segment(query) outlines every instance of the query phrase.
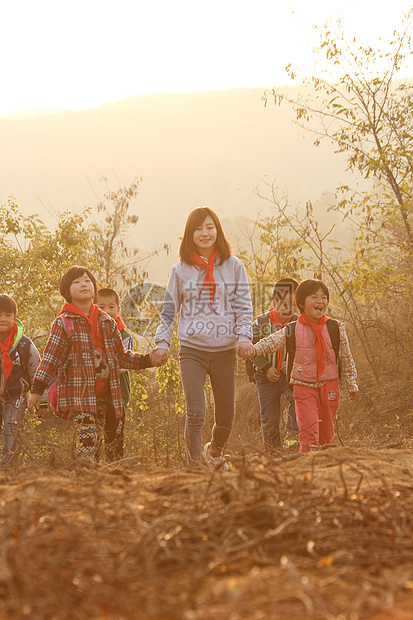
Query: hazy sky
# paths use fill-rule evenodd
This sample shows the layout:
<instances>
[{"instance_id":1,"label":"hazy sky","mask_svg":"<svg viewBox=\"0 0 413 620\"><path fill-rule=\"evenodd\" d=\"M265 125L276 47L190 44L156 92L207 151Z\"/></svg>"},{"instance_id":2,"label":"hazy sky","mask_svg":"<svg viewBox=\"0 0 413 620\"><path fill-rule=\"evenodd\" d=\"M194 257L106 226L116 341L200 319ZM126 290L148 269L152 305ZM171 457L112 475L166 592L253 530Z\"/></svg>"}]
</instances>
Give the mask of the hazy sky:
<instances>
[{"instance_id":1,"label":"hazy sky","mask_svg":"<svg viewBox=\"0 0 413 620\"><path fill-rule=\"evenodd\" d=\"M223 89L235 87L281 85L286 82L285 66L291 61L311 72L314 62L311 51L317 39L312 24L322 25L329 16L341 16L348 33L373 42L381 35L385 36L400 24L401 16L413 5L412 0L394 0L384 5L376 0L209 0L205 2L194 0L19 0L2 4L0 40L0 117L35 106L55 106L78 109L99 106L107 102L147 93Z\"/></svg>"}]
</instances>

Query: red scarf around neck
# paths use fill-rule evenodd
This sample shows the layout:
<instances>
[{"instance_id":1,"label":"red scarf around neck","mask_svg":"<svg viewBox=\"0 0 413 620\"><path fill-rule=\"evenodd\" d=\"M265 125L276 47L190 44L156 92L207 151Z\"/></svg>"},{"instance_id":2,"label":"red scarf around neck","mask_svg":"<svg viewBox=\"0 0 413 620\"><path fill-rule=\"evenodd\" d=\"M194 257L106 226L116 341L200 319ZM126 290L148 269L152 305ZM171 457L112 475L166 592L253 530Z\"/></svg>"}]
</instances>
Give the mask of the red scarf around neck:
<instances>
[{"instance_id":1,"label":"red scarf around neck","mask_svg":"<svg viewBox=\"0 0 413 620\"><path fill-rule=\"evenodd\" d=\"M317 378L321 375L325 367L325 363L323 355L323 352L326 352L326 346L321 334L321 330L323 326L329 319L325 314L322 316L317 324L313 323L308 317L305 313L301 313L298 318L298 322L302 323L311 327L315 335L315 346L318 365L318 369Z\"/></svg>"},{"instance_id":2,"label":"red scarf around neck","mask_svg":"<svg viewBox=\"0 0 413 620\"><path fill-rule=\"evenodd\" d=\"M119 331L122 331L126 326L124 322L120 316L117 316L115 320Z\"/></svg>"},{"instance_id":3,"label":"red scarf around neck","mask_svg":"<svg viewBox=\"0 0 413 620\"><path fill-rule=\"evenodd\" d=\"M89 315L88 317L82 310L72 303L64 304L60 313L61 314L64 312L70 312L78 315L83 317L87 322L90 328L92 340L95 345L103 351L104 349L104 344L103 337L99 324L98 319L100 311L98 305L92 304Z\"/></svg>"},{"instance_id":4,"label":"red scarf around neck","mask_svg":"<svg viewBox=\"0 0 413 620\"><path fill-rule=\"evenodd\" d=\"M197 253L193 252L190 258L193 263L205 269L206 273L201 290L199 294L199 297L206 286L209 286L210 305L214 312L217 314L216 310L213 308L212 303L215 294L216 288L216 284L214 279L213 274L214 263L217 256L217 251L214 247L207 264L203 258Z\"/></svg>"},{"instance_id":5,"label":"red scarf around neck","mask_svg":"<svg viewBox=\"0 0 413 620\"><path fill-rule=\"evenodd\" d=\"M284 323L280 319L278 314L276 308L273 308L269 313L269 318L270 316L271 323L275 325L280 329L291 321L291 316L286 319Z\"/></svg>"},{"instance_id":6,"label":"red scarf around neck","mask_svg":"<svg viewBox=\"0 0 413 620\"><path fill-rule=\"evenodd\" d=\"M9 333L4 342L0 342L0 349L2 357L2 361L4 377L4 385L10 375L13 368L13 362L10 357L9 350L14 343L14 339L17 333L17 324L13 322L13 325Z\"/></svg>"},{"instance_id":7,"label":"red scarf around neck","mask_svg":"<svg viewBox=\"0 0 413 620\"><path fill-rule=\"evenodd\" d=\"M288 324L291 320L291 316L286 319L283 324L275 307L269 313L269 317L272 324L277 326L280 329L282 329L284 325ZM280 375L281 363L282 365L283 352L282 350L278 350L277 355L277 371Z\"/></svg>"}]
</instances>

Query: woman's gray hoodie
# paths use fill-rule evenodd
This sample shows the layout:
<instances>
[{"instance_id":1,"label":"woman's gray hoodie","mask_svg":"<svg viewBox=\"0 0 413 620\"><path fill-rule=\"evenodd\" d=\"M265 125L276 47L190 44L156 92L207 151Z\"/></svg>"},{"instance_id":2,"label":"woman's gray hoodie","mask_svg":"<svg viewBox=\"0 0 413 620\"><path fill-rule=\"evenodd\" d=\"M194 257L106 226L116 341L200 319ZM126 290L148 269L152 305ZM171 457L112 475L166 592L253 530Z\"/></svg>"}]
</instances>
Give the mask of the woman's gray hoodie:
<instances>
[{"instance_id":1,"label":"woman's gray hoodie","mask_svg":"<svg viewBox=\"0 0 413 620\"><path fill-rule=\"evenodd\" d=\"M215 294L211 304L208 285L200 294L206 273L202 267L181 262L175 264L172 268L167 287L160 324L156 333L155 340L157 347L167 349L171 342L173 330L179 314L178 337L182 345L206 351L221 351L235 348L237 342L252 340L252 317L253 313L248 281L244 266L240 259L232 255L220 266L218 255L215 261L213 274L216 285Z\"/></svg>"}]
</instances>

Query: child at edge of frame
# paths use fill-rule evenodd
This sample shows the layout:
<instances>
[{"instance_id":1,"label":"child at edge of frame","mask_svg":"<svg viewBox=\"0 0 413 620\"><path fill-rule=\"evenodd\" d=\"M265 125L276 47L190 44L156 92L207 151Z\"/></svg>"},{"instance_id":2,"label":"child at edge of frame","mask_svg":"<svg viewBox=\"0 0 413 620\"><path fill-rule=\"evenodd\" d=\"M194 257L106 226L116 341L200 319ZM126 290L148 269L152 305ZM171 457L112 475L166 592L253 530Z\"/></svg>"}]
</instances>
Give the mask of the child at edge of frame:
<instances>
[{"instance_id":1,"label":"child at edge of frame","mask_svg":"<svg viewBox=\"0 0 413 620\"><path fill-rule=\"evenodd\" d=\"M300 453L306 453L320 446L331 443L334 436L333 423L337 413L340 395L339 386L339 366L349 394L349 400L355 399L359 394L357 383L357 373L344 324L326 316L329 300L329 289L323 281L316 279L308 279L301 281L295 292L295 300L300 314L296 323L292 323L254 345L250 344L239 355L245 359L272 353L285 347L291 329L295 330L295 354L287 362L287 373L293 388L300 443ZM339 337L338 355L334 349L328 326L329 321L334 321L337 325Z\"/></svg>"},{"instance_id":2,"label":"child at edge of frame","mask_svg":"<svg viewBox=\"0 0 413 620\"><path fill-rule=\"evenodd\" d=\"M125 369L120 369L120 382L123 410L123 414L121 418L116 418L113 406L109 406L106 411L104 427L104 434L106 458L109 462L122 459L124 455L124 433L126 412L130 399L131 389L129 372ZM118 293L113 288L99 288L97 294L97 303L98 307L109 315L116 323L122 338L124 348L133 350L133 339L120 315L120 301Z\"/></svg>"},{"instance_id":3,"label":"child at edge of frame","mask_svg":"<svg viewBox=\"0 0 413 620\"><path fill-rule=\"evenodd\" d=\"M0 387L1 400L0 409L0 427L3 426L3 447L1 467L15 466L19 460L22 447L22 437L27 398L36 369L40 362L40 356L35 345L24 333L24 327L22 323L17 317L17 305L14 299L6 294L0 294L0 346L1 354Z\"/></svg>"},{"instance_id":4,"label":"child at edge of frame","mask_svg":"<svg viewBox=\"0 0 413 620\"><path fill-rule=\"evenodd\" d=\"M30 412L36 411L40 418L42 414L39 408L43 392L57 376L57 396L56 415L60 418L73 421L76 429L76 457L89 462L98 462L103 433L105 414L108 406L113 406L116 418L122 418L123 408L120 385L120 368L140 370L154 366L152 359L153 352L143 355L124 349L122 338L115 321L94 303L97 291L97 285L95 277L86 267L74 265L65 272L60 283L60 292L66 301L59 315L53 322L42 360L36 371L27 407ZM69 335L67 327L68 321L71 327Z\"/></svg>"}]
</instances>

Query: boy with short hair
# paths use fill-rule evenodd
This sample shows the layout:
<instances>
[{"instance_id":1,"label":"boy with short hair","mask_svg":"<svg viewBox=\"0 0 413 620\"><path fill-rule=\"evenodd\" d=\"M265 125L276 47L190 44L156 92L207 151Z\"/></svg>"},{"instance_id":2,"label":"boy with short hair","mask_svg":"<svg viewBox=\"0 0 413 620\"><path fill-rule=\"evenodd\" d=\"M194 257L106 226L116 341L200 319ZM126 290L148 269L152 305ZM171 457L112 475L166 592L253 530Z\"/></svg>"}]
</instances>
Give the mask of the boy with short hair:
<instances>
[{"instance_id":1,"label":"boy with short hair","mask_svg":"<svg viewBox=\"0 0 413 620\"><path fill-rule=\"evenodd\" d=\"M285 352L281 350L272 354L251 360L256 368L255 377L257 388L260 408L261 426L263 441L267 448L280 449L282 445L280 433L281 399L283 393L289 403L287 430L298 433L293 393L287 381L286 376ZM294 314L295 305L294 300L294 294L299 282L291 278L282 278L274 284L273 295L273 309L266 313L258 316L253 325L253 344L282 328L290 322L297 320L298 315Z\"/></svg>"},{"instance_id":2,"label":"boy with short hair","mask_svg":"<svg viewBox=\"0 0 413 620\"><path fill-rule=\"evenodd\" d=\"M17 317L17 306L15 300L7 294L0 294L0 349L1 353L0 376L0 428L3 424L3 451L1 463L2 467L15 465L19 460L22 444L23 421L26 408L26 396L30 389L35 372L40 362L40 356L34 344L24 333L24 326Z\"/></svg>"},{"instance_id":3,"label":"boy with short hair","mask_svg":"<svg viewBox=\"0 0 413 620\"><path fill-rule=\"evenodd\" d=\"M117 419L113 408L109 407L106 412L104 430L106 456L109 461L119 460L123 458L125 413L129 403L131 390L130 385L130 378L128 370L120 369L120 380L122 400L124 412L122 418ZM122 337L124 348L133 350L133 340L131 334L126 330L126 326L120 316L120 302L118 293L114 289L108 288L100 288L97 293L97 305L112 318L115 320Z\"/></svg>"}]
</instances>

